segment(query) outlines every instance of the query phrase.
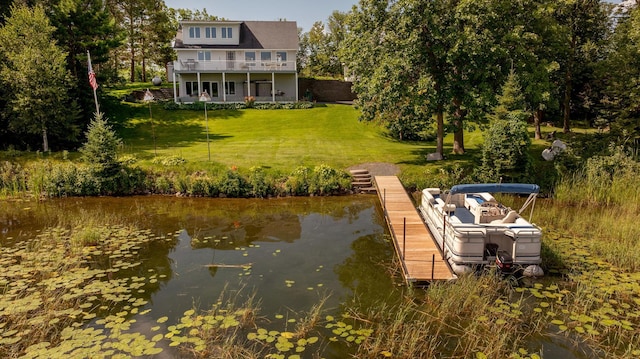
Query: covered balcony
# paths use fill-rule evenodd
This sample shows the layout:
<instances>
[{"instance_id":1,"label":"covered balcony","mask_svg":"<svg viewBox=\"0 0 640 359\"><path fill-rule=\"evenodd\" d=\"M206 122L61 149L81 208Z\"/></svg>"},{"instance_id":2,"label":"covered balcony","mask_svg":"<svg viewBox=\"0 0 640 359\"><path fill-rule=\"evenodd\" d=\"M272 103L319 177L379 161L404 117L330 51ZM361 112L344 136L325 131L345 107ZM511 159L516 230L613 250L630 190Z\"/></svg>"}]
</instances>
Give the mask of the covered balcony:
<instances>
[{"instance_id":1,"label":"covered balcony","mask_svg":"<svg viewBox=\"0 0 640 359\"><path fill-rule=\"evenodd\" d=\"M185 59L174 61L174 71L178 73L191 72L296 72L296 61L264 61L258 60L254 61L238 60L207 60Z\"/></svg>"}]
</instances>

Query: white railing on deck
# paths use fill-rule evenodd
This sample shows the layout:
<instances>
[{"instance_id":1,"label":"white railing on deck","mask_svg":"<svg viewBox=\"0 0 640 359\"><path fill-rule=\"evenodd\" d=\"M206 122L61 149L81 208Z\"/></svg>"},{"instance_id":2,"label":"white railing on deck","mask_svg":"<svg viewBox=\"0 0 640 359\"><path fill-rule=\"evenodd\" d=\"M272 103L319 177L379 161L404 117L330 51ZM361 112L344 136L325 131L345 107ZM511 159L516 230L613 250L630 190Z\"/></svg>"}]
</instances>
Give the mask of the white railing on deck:
<instances>
[{"instance_id":1,"label":"white railing on deck","mask_svg":"<svg viewBox=\"0 0 640 359\"><path fill-rule=\"evenodd\" d=\"M174 71L222 71L253 72L258 72L262 71L267 72L292 72L296 71L296 61L257 61L235 60L213 60L205 61L190 59L185 60L178 60L174 62Z\"/></svg>"}]
</instances>

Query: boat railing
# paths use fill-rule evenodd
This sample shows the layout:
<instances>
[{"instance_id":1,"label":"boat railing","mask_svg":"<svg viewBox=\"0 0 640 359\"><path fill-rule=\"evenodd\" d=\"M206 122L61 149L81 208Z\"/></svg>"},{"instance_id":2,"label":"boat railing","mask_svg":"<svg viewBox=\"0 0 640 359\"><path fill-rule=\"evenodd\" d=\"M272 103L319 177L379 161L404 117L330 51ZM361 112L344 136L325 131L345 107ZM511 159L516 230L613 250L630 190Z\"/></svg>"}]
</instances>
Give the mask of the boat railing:
<instances>
[{"instance_id":1,"label":"boat railing","mask_svg":"<svg viewBox=\"0 0 640 359\"><path fill-rule=\"evenodd\" d=\"M477 237L482 237L486 234L484 228L480 228L476 226L470 226L455 224L455 225L448 222L446 227L445 234L447 236L462 237L466 238Z\"/></svg>"}]
</instances>

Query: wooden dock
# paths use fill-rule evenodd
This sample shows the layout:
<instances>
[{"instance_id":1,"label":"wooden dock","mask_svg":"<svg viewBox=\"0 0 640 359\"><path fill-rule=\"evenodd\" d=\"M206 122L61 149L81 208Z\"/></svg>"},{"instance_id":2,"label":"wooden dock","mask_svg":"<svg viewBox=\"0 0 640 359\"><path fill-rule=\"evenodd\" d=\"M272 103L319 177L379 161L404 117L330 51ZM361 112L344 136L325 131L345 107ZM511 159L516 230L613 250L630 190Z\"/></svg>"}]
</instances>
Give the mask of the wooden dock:
<instances>
[{"instance_id":1,"label":"wooden dock","mask_svg":"<svg viewBox=\"0 0 640 359\"><path fill-rule=\"evenodd\" d=\"M375 176L374 180L383 209L386 221L393 239L395 250L401 262L405 280L410 284L427 284L433 281L450 280L456 278L447 262L442 259L441 253L432 236L399 179L395 176Z\"/></svg>"}]
</instances>

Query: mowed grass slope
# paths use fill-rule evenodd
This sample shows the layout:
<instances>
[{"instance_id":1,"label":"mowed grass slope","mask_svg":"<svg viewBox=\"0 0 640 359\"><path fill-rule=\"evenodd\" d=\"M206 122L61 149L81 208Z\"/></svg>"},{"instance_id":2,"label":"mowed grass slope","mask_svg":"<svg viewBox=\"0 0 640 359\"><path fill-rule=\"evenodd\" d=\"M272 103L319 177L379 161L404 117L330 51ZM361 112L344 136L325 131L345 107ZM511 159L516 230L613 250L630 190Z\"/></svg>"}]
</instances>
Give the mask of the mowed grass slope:
<instances>
[{"instance_id":1,"label":"mowed grass slope","mask_svg":"<svg viewBox=\"0 0 640 359\"><path fill-rule=\"evenodd\" d=\"M321 105L315 108L306 110L208 110L208 121L211 152L211 160L227 166L246 168L260 166L289 170L301 165L310 166L326 164L336 168L344 168L364 162L387 162L401 165L424 163L426 154L435 150L433 143L420 143L400 142L385 136L384 130L377 124L358 121L358 110L346 105ZM167 111L154 104L152 110L158 156L178 155L190 162L203 162L208 160L204 111ZM154 156L151 124L147 107L137 107L135 114L129 113L130 117L116 129L123 139L125 154L133 154L144 161L150 161Z\"/></svg>"}]
</instances>

